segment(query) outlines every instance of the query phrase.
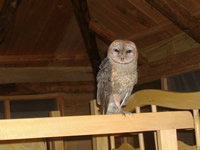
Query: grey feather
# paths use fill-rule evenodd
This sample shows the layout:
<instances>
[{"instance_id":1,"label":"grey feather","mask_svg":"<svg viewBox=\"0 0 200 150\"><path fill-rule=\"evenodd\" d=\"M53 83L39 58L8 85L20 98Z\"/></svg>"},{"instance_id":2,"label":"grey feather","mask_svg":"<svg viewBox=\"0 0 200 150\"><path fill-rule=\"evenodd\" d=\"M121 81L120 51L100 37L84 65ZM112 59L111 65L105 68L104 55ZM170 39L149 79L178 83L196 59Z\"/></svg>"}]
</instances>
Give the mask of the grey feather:
<instances>
[{"instance_id":1,"label":"grey feather","mask_svg":"<svg viewBox=\"0 0 200 150\"><path fill-rule=\"evenodd\" d=\"M97 104L100 105L101 105L101 112L102 114L106 114L107 110L110 97L112 89L111 88L111 66L109 62L109 59L107 58L105 58L102 62L100 66L100 69L97 75Z\"/></svg>"}]
</instances>

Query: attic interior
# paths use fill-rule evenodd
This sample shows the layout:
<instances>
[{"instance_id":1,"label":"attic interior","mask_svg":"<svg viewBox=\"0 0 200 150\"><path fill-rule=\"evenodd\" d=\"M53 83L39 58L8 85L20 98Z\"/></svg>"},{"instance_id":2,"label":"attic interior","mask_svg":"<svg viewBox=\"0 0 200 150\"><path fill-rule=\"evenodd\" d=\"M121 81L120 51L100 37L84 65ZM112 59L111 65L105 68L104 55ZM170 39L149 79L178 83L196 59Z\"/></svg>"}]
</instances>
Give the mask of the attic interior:
<instances>
[{"instance_id":1,"label":"attic interior","mask_svg":"<svg viewBox=\"0 0 200 150\"><path fill-rule=\"evenodd\" d=\"M108 46L114 39L127 39L133 41L136 45L139 52L138 65L138 82L133 91L134 92L144 89L159 89L183 92L188 92L199 91L200 87L199 73L200 63L200 0L174 0L170 1L164 0L86 0L56 0L52 1L46 0L0 0L0 100L0 119L41 117L48 116L48 111L61 110L61 115L66 116L71 116L90 115L90 108L89 104L91 100L95 99L96 93L96 76L101 62L106 56ZM76 150L81 149L92 150L92 143L91 136L81 137L64 138L65 144L65 149ZM42 95L42 99L37 97L38 93Z\"/></svg>"}]
</instances>

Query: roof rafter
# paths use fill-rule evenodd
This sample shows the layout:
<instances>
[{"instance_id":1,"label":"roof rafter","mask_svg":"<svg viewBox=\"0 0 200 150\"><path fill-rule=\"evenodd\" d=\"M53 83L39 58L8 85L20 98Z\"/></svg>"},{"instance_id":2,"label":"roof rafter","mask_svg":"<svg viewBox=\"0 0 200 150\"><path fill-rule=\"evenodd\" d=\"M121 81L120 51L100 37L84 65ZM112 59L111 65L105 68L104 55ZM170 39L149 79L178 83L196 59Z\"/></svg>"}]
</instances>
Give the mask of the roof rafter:
<instances>
[{"instance_id":1,"label":"roof rafter","mask_svg":"<svg viewBox=\"0 0 200 150\"><path fill-rule=\"evenodd\" d=\"M89 28L89 24L90 16L86 0L71 0L72 2L72 7L73 7L76 18L79 25L80 30L85 44L86 49L90 59L94 74L96 76L99 69L98 70L101 60L101 59L98 52L95 35L94 33L90 32Z\"/></svg>"}]
</instances>

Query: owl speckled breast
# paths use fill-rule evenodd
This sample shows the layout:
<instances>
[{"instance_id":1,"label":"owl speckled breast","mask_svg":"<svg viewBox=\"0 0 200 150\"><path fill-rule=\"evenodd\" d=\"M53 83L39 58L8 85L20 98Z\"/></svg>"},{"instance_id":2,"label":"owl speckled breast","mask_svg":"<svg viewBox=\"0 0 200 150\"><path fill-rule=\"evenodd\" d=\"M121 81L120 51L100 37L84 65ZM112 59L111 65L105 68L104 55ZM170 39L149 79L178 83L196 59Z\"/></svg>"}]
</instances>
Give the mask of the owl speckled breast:
<instances>
[{"instance_id":1,"label":"owl speckled breast","mask_svg":"<svg viewBox=\"0 0 200 150\"><path fill-rule=\"evenodd\" d=\"M112 90L113 93L118 93L123 91L120 90L124 90L133 86L137 81L136 82L137 78L137 74L136 69L135 67L134 69L132 64L130 64L123 66L120 64L121 65L117 65L112 67L112 72L111 70L112 76L111 81L113 85L112 87L115 87Z\"/></svg>"}]
</instances>

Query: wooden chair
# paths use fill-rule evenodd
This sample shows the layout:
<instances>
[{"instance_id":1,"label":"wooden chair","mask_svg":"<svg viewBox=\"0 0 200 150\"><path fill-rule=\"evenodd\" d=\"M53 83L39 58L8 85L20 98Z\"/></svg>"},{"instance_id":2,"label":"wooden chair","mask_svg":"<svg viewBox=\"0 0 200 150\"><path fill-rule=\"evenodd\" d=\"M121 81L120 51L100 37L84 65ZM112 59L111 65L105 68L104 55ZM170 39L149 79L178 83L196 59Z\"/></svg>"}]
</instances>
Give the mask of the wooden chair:
<instances>
[{"instance_id":1,"label":"wooden chair","mask_svg":"<svg viewBox=\"0 0 200 150\"><path fill-rule=\"evenodd\" d=\"M140 113L140 108L144 106L149 105L151 106L151 110L152 114L157 112L157 108L158 106L162 107L175 109L182 110L192 110L193 114L193 118L192 122L194 122L194 128L196 141L196 145L194 146L190 146L181 142L182 141L178 141L178 144L179 150L200 150L200 129L199 131L200 124L199 119L200 97L200 92L186 93L180 93L172 92L157 90L143 90L137 92L131 96L128 104L122 109L125 111ZM100 148L99 145L103 145L106 146L110 145L110 149L117 150L134 150L136 149L126 143L122 144L118 149L115 148L115 144L114 137L111 137L109 141L110 141L111 144L109 144L108 139L106 142L106 137L98 137L93 139L93 149L96 150L101 150L101 146ZM160 131L156 131L155 133L154 131L155 144L156 150L161 150L161 144L159 140L160 135ZM139 140L140 150L144 150L145 149L144 144L144 138L142 133L139 133L138 138L139 136ZM94 100L91 104L92 108L91 109L92 114L96 114L98 113L98 109L95 104ZM102 148L105 149L106 147Z\"/></svg>"}]
</instances>

